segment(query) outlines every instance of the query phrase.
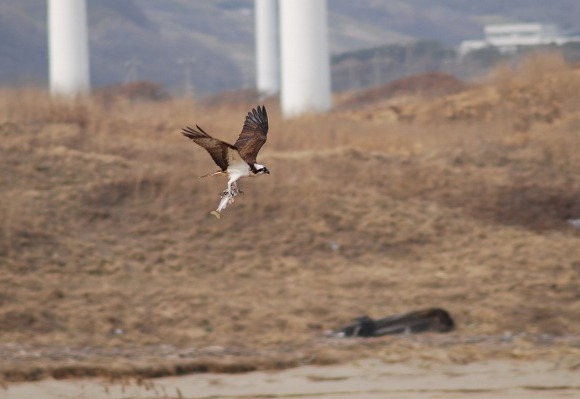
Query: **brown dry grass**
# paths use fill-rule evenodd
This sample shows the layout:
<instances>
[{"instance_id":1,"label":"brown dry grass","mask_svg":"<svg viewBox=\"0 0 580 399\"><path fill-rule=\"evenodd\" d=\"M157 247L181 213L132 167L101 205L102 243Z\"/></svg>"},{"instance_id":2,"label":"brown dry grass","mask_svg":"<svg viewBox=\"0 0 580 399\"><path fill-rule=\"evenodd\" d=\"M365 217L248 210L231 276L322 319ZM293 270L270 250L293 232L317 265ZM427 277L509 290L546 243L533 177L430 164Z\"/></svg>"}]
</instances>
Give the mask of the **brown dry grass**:
<instances>
[{"instance_id":1,"label":"brown dry grass","mask_svg":"<svg viewBox=\"0 0 580 399\"><path fill-rule=\"evenodd\" d=\"M578 93L580 89L579 69L572 69L557 55L536 55L523 60L520 65L512 66L503 65L492 71L490 78L492 84L475 85L454 95L444 96L433 101L406 97L379 103L366 109L360 116L378 121L382 123L395 121L430 125L461 121L471 123L501 121L510 123L510 130L527 131L536 123L551 123L570 113L574 113L578 105ZM366 96L373 98L374 92L370 90L364 95L358 94L362 100ZM449 82L442 78L441 84L444 89ZM349 96L340 101L348 104Z\"/></svg>"},{"instance_id":2,"label":"brown dry grass","mask_svg":"<svg viewBox=\"0 0 580 399\"><path fill-rule=\"evenodd\" d=\"M494 118L446 119L435 115L432 123L388 123L380 109L339 112L284 121L275 103L267 103L272 131L260 158L273 174L241 182L246 194L227 209L219 222L206 214L217 205L225 180L196 178L215 169L208 155L178 134L181 126L197 123L224 140L234 141L249 104L205 106L184 100L133 103L120 99L112 103L56 100L37 90L1 90L0 105L0 366L6 379L37 378L50 369L53 375L105 374L107 369L127 373L156 364L150 374L212 369L204 359L215 355L210 346L221 345L226 361L240 366L259 367L267 357L270 367L290 365L316 355L320 361L381 352L388 359L428 350L440 357L443 346L452 359L464 361L505 350L536 357L544 354L547 346L529 338L545 334L565 340L554 351L576 357L580 324L580 232L566 224L566 218L580 217L580 113L576 112L578 75L564 65L539 67L539 61L478 89L481 96L489 90L503 93L495 108L508 104L514 112L495 113ZM321 331L339 326L364 313L376 317L434 305L447 308L456 319L459 330L451 335L454 345L429 338L417 342L386 339L353 345L325 344ZM558 103L559 114L552 118L533 118L525 130L514 128L529 105L523 93L535 93L534 108ZM474 347L464 343L475 336L499 337L507 331L525 336L512 342ZM430 112L461 97L462 93L421 104ZM177 356L184 351L194 355L188 364Z\"/></svg>"}]
</instances>

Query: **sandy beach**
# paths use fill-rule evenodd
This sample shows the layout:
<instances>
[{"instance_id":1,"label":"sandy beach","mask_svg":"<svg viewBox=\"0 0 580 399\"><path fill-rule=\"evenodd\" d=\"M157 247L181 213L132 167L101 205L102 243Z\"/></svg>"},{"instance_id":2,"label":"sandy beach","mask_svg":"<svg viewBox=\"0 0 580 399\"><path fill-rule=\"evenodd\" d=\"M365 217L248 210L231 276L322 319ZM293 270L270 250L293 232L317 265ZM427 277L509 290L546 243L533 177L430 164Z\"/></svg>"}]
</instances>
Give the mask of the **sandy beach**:
<instances>
[{"instance_id":1,"label":"sandy beach","mask_svg":"<svg viewBox=\"0 0 580 399\"><path fill-rule=\"evenodd\" d=\"M48 380L9 385L0 395L4 399L36 398L41 399L73 399L88 398L92 399L217 398L315 398L336 399L343 398L370 399L390 397L397 398L506 398L572 398L580 396L580 365L567 365L541 361L529 362L498 360L472 363L466 365L417 362L398 364L389 364L376 359L367 359L344 365L326 366L307 366L275 372L255 372L231 375L214 373L155 379L142 382L111 383L98 379L74 380Z\"/></svg>"}]
</instances>

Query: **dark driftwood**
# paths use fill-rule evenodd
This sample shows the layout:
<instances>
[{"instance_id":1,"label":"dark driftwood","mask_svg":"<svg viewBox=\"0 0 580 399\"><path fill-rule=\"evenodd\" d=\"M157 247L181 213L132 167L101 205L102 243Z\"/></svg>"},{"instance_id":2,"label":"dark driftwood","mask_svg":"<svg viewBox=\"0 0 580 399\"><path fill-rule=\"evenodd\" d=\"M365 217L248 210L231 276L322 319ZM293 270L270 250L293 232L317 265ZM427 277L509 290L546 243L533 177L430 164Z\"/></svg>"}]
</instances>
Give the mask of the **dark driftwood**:
<instances>
[{"instance_id":1,"label":"dark driftwood","mask_svg":"<svg viewBox=\"0 0 580 399\"><path fill-rule=\"evenodd\" d=\"M448 332L454 329L455 324L449 313L446 310L438 308L427 309L391 316L375 320L367 316L360 317L356 319L354 324L344 327L335 333L349 337L373 337L394 334L404 334L428 332Z\"/></svg>"}]
</instances>

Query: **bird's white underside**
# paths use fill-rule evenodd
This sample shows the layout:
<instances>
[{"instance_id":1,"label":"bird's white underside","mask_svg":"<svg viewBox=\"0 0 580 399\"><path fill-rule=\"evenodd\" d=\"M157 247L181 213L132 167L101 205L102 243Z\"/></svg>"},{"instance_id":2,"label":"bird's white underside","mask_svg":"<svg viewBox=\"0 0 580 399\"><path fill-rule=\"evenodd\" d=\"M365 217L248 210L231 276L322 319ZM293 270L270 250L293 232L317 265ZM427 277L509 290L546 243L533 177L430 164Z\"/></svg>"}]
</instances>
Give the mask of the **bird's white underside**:
<instances>
[{"instance_id":1,"label":"bird's white underside","mask_svg":"<svg viewBox=\"0 0 580 399\"><path fill-rule=\"evenodd\" d=\"M237 187L236 183L240 178L249 177L254 175L249 165L240 155L237 150L230 149L228 153L228 167L226 171L228 175L228 186L227 191L223 194L218 207L216 211L218 214L230 204L234 201L234 198L237 194ZM264 168L264 165L254 164L254 166L257 170Z\"/></svg>"},{"instance_id":2,"label":"bird's white underside","mask_svg":"<svg viewBox=\"0 0 580 399\"><path fill-rule=\"evenodd\" d=\"M228 175L228 187L226 191L222 196L220 203L216 211L220 212L227 207L227 205L233 202L235 195L232 195L232 188L237 189L236 181L243 177L248 177L252 175L252 172L249 165L241 157L237 150L230 150L228 153L228 167L226 171Z\"/></svg>"},{"instance_id":3,"label":"bird's white underside","mask_svg":"<svg viewBox=\"0 0 580 399\"><path fill-rule=\"evenodd\" d=\"M242 160L234 163L230 163L226 171L229 177L228 186L235 183L239 179L243 177L248 177L252 175L252 172L249 165L244 161Z\"/></svg>"}]
</instances>

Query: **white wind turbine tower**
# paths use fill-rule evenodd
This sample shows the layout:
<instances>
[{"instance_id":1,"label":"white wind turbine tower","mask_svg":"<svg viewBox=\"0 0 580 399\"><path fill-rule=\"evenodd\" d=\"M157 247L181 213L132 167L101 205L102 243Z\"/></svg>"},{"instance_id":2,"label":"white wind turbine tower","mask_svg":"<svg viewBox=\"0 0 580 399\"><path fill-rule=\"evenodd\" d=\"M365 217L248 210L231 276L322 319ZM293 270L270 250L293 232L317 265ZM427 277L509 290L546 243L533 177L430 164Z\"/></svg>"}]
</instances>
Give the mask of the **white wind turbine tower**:
<instances>
[{"instance_id":1,"label":"white wind turbine tower","mask_svg":"<svg viewBox=\"0 0 580 399\"><path fill-rule=\"evenodd\" d=\"M327 0L280 0L281 84L281 104L283 116L290 117L309 112L323 112L329 110L331 106L330 73L330 65L328 43L327 10Z\"/></svg>"},{"instance_id":2,"label":"white wind turbine tower","mask_svg":"<svg viewBox=\"0 0 580 399\"><path fill-rule=\"evenodd\" d=\"M268 97L279 93L280 87L279 52L278 42L279 40L278 23L279 21L277 5L277 0L255 0L255 34L256 56L256 66L257 90L261 96Z\"/></svg>"},{"instance_id":3,"label":"white wind turbine tower","mask_svg":"<svg viewBox=\"0 0 580 399\"><path fill-rule=\"evenodd\" d=\"M49 67L50 87L51 94L62 95L76 95L88 93L90 89L89 64L86 0L48 0Z\"/></svg>"}]
</instances>

